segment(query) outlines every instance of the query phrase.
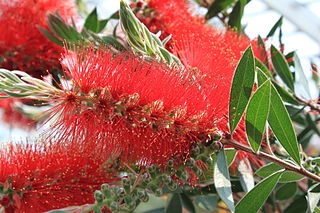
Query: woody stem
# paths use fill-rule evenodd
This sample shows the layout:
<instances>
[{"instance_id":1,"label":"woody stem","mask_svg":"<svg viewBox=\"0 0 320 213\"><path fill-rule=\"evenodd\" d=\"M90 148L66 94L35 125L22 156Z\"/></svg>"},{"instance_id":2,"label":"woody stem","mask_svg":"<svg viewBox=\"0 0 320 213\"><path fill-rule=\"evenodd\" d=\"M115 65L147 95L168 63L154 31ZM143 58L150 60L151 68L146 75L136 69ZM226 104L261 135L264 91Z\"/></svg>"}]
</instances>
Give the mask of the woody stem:
<instances>
[{"instance_id":1,"label":"woody stem","mask_svg":"<svg viewBox=\"0 0 320 213\"><path fill-rule=\"evenodd\" d=\"M225 145L229 145L235 148L235 149L243 151L258 157L269 161L277 164L285 168L286 170L293 171L311 179L317 182L320 182L320 177L310 172L301 166L297 166L290 163L286 162L281 159L276 157L276 156L271 155L264 152L255 152L249 147L245 145L241 144L230 138L224 138L220 141Z\"/></svg>"}]
</instances>

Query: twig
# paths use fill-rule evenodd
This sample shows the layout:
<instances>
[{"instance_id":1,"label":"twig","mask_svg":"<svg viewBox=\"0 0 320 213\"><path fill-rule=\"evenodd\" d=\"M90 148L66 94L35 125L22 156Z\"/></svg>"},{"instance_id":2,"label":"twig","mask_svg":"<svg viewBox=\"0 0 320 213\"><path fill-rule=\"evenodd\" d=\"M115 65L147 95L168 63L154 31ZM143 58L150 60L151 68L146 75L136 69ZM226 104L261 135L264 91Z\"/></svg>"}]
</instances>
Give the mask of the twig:
<instances>
[{"instance_id":1,"label":"twig","mask_svg":"<svg viewBox=\"0 0 320 213\"><path fill-rule=\"evenodd\" d=\"M304 99L300 97L295 94L293 94L294 98L298 101L307 106L310 107L311 111L313 111L319 113L320 113L320 105L316 104L315 103L311 101L305 100Z\"/></svg>"},{"instance_id":2,"label":"twig","mask_svg":"<svg viewBox=\"0 0 320 213\"><path fill-rule=\"evenodd\" d=\"M263 159L273 162L285 168L286 170L293 171L311 179L317 182L320 182L320 177L310 172L304 168L299 166L294 165L282 160L282 159L276 157L269 154L263 152L259 152L255 153L251 148L245 145L239 143L232 139L228 138L225 138L220 141L223 143L223 144L232 146L233 147L236 149L241 150L256 156Z\"/></svg>"}]
</instances>

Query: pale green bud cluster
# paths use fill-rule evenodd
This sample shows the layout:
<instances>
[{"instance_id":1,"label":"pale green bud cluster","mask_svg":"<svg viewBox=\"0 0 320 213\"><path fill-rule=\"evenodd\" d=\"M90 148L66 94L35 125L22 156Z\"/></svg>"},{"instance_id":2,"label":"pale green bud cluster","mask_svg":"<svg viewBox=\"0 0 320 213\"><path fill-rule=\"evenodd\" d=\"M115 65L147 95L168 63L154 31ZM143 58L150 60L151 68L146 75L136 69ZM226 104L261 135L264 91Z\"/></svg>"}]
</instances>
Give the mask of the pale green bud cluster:
<instances>
[{"instance_id":1,"label":"pale green bud cluster","mask_svg":"<svg viewBox=\"0 0 320 213\"><path fill-rule=\"evenodd\" d=\"M18 98L43 99L47 99L53 96L61 93L62 91L58 89L52 85L42 80L33 77L22 71L11 71L4 69L0 69L0 92L5 94L8 96L0 96L0 98Z\"/></svg>"},{"instance_id":2,"label":"pale green bud cluster","mask_svg":"<svg viewBox=\"0 0 320 213\"><path fill-rule=\"evenodd\" d=\"M181 63L179 59L175 56L165 49L165 44L170 38L170 36L166 38L162 41L159 39L159 35L156 35L150 32L146 26L138 20L128 5L122 0L120 2L120 19L121 27L126 37L129 44L133 49L137 53L141 54L145 56L155 57L157 60L162 61L168 63L170 67L175 64L180 65Z\"/></svg>"}]
</instances>

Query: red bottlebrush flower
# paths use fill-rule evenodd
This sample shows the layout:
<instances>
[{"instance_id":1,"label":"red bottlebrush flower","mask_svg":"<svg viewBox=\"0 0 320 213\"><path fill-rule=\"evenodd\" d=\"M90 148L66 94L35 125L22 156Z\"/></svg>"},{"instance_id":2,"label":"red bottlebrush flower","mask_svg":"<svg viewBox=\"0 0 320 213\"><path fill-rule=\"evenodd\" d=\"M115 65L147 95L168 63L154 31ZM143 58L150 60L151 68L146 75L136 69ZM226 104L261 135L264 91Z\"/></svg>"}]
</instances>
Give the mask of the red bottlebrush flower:
<instances>
[{"instance_id":1,"label":"red bottlebrush flower","mask_svg":"<svg viewBox=\"0 0 320 213\"><path fill-rule=\"evenodd\" d=\"M75 53L67 52L62 59L62 64L66 72L70 76L75 87L73 91L65 91L65 96L58 99L58 105L51 109L51 116L60 115L59 120L52 132L51 136L66 140L76 138L84 143L92 143L105 144L107 151L114 153L126 162L130 161L139 162L145 165L154 164L165 165L169 158L175 158L182 161L189 155L191 147L196 142L205 140L216 125L214 120L208 121L209 116L206 112L209 106L205 96L199 91L199 84L194 84L188 73L183 70L175 69L153 61L148 62L129 54L116 55L105 49L96 50L89 48Z\"/></svg>"},{"instance_id":2,"label":"red bottlebrush flower","mask_svg":"<svg viewBox=\"0 0 320 213\"><path fill-rule=\"evenodd\" d=\"M48 40L36 27L41 27L47 29L47 15L58 11L62 17L67 19L74 15L75 13L74 5L70 1L60 0L56 1L48 0L0 0L0 55L3 61L0 66L7 69L17 69L26 71L35 76L39 76L46 73L46 70L60 69L59 63L59 59L62 48Z\"/></svg>"},{"instance_id":3,"label":"red bottlebrush flower","mask_svg":"<svg viewBox=\"0 0 320 213\"><path fill-rule=\"evenodd\" d=\"M118 180L112 173L108 172L109 168L106 160L109 158L109 154L101 152L94 147L84 147L62 144L43 144L37 141L37 144L26 144L14 145L10 144L2 149L0 153L0 179L1 187L0 192L1 198L0 203L4 208L6 212L29 213L42 212L65 207L85 204L94 202L93 193L95 190L99 189L101 184L116 181ZM89 149L93 150L96 155L86 151Z\"/></svg>"},{"instance_id":4,"label":"red bottlebrush flower","mask_svg":"<svg viewBox=\"0 0 320 213\"><path fill-rule=\"evenodd\" d=\"M0 100L0 107L2 110L2 114L1 119L6 123L10 125L10 127L18 127L28 129L35 127L35 122L30 118L25 115L21 112L15 107L15 103L19 101L13 98L9 98L11 99L4 99ZM1 97L1 93L0 95Z\"/></svg>"},{"instance_id":5,"label":"red bottlebrush flower","mask_svg":"<svg viewBox=\"0 0 320 213\"><path fill-rule=\"evenodd\" d=\"M215 110L215 113L209 113L214 117L210 120L220 120L217 124L218 129L224 132L229 132L228 121L228 110L230 93L233 75L236 67L241 57L242 52L252 43L256 55L261 56L260 50L258 50L256 42L251 42L248 38L243 35L238 36L236 32L230 31L222 32L209 25L205 24L204 18L199 16L193 16L186 1L168 0L161 1L151 0L149 4L150 8L154 10L155 14L153 24L157 27L157 31L165 32L166 35L172 35L172 39L168 42L168 47L174 54L178 56L187 69L194 74L197 79L201 82L202 89L206 95L208 102L212 104L209 110ZM242 122L233 136L235 140L247 144L244 128L244 122ZM245 153L240 152L239 156L249 157L253 163L258 163L262 162Z\"/></svg>"}]
</instances>

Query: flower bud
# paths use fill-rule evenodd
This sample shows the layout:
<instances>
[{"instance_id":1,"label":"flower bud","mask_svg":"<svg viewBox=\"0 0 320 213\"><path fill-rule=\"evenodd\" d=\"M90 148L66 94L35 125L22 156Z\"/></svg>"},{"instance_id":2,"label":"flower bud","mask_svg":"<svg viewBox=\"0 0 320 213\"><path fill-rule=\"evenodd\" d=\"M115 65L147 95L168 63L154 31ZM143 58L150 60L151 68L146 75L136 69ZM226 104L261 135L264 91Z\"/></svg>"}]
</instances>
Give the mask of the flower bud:
<instances>
[{"instance_id":1,"label":"flower bud","mask_svg":"<svg viewBox=\"0 0 320 213\"><path fill-rule=\"evenodd\" d=\"M178 186L178 184L172 181L172 182L167 185L168 189L172 191L173 191L177 190Z\"/></svg>"},{"instance_id":2,"label":"flower bud","mask_svg":"<svg viewBox=\"0 0 320 213\"><path fill-rule=\"evenodd\" d=\"M99 203L103 201L103 195L101 191L97 190L94 192L94 197L97 202Z\"/></svg>"},{"instance_id":3,"label":"flower bud","mask_svg":"<svg viewBox=\"0 0 320 213\"><path fill-rule=\"evenodd\" d=\"M196 161L192 158L190 158L186 160L185 165L190 166L191 166L195 165Z\"/></svg>"},{"instance_id":4,"label":"flower bud","mask_svg":"<svg viewBox=\"0 0 320 213\"><path fill-rule=\"evenodd\" d=\"M113 201L108 205L108 208L113 212L120 210L119 209L119 204L117 202Z\"/></svg>"},{"instance_id":5,"label":"flower bud","mask_svg":"<svg viewBox=\"0 0 320 213\"><path fill-rule=\"evenodd\" d=\"M106 198L110 198L112 196L110 188L110 185L108 184L102 184L101 186L101 190L103 194Z\"/></svg>"}]
</instances>

